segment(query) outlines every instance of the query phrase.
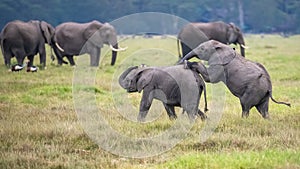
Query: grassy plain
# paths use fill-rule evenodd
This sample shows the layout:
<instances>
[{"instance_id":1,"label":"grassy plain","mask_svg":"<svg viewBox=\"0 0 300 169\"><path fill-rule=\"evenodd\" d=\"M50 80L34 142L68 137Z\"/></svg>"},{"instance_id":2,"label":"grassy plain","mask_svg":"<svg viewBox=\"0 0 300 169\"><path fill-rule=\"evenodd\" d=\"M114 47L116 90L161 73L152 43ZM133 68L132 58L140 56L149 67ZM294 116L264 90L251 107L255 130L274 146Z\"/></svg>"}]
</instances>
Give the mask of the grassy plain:
<instances>
[{"instance_id":1,"label":"grassy plain","mask_svg":"<svg viewBox=\"0 0 300 169\"><path fill-rule=\"evenodd\" d=\"M231 95L226 89L226 100L222 118L211 136L204 143L199 140L198 134L203 128L204 121L197 120L187 137L170 150L155 156L146 158L128 158L116 155L104 150L88 136L83 127L74 105L73 87L76 71L80 66L73 68L68 65L58 66L50 61L50 50L47 45L47 70L40 70L36 73L18 72L8 72L4 65L3 56L0 57L0 168L144 168L282 168L300 168L300 50L299 46L300 36L285 38L275 35L265 35L263 39L258 35L246 35L246 42L250 49L246 50L246 58L263 64L269 72L273 82L273 96L278 100L292 103L292 108L270 102L270 114L271 120L264 120L255 109L251 110L249 118L241 119L241 109L238 99ZM130 137L153 137L171 127L175 122L169 120L164 110L149 112L147 118L154 121L142 125L132 122L120 115L114 95L123 91L116 85L116 78L126 67L143 63L154 65L173 65L177 60L177 50L175 38L157 39L130 38L121 41L121 46L128 46L127 50L119 53L116 66L109 66L111 55L106 46L102 51L102 60L99 69L86 68L86 72L95 70L97 74L91 74L93 85L85 90L95 95L97 107L101 112L103 117L109 122L113 129ZM129 119L135 119L137 115L140 94L131 94L127 96L136 111L124 112ZM89 60L88 56L80 56L76 61ZM34 63L40 62L37 55ZM177 108L177 114L181 114L181 110ZM211 99L210 92L208 92L209 102ZM201 109L203 109L203 101L201 101ZM115 141L107 139L108 143ZM213 87L209 83L207 88Z\"/></svg>"}]
</instances>

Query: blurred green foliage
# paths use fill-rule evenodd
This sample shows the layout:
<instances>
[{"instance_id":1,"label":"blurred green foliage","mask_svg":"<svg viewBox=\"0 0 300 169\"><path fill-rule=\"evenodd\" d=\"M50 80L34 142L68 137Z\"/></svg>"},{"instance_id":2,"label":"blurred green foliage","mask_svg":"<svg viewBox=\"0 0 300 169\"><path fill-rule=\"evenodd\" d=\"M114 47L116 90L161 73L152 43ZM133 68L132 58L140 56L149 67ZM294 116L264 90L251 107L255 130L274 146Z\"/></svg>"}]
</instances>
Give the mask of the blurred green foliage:
<instances>
[{"instance_id":1,"label":"blurred green foliage","mask_svg":"<svg viewBox=\"0 0 300 169\"><path fill-rule=\"evenodd\" d=\"M290 33L300 33L300 0L256 0L252 1L246 0L188 0L184 1L178 0L167 1L155 0L121 0L117 1L103 0L53 0L49 1L27 0L1 0L0 7L0 27L3 27L9 21L18 19L26 21L33 19L44 20L50 23L54 26L67 21L86 22L92 20L98 20L102 22L109 22L126 15L141 12L161 12L176 15L192 22L204 22L220 20L227 22L232 22L240 26L245 32L260 33L262 32L267 33L277 32Z\"/></svg>"}]
</instances>

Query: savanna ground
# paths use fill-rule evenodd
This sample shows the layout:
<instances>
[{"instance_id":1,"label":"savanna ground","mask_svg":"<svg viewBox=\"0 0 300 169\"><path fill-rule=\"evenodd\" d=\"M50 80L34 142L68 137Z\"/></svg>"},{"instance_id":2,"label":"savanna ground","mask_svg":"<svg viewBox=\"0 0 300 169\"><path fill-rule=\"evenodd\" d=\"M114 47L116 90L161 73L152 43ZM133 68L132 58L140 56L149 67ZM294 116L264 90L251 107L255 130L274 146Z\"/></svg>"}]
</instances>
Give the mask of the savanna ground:
<instances>
[{"instance_id":1,"label":"savanna ground","mask_svg":"<svg viewBox=\"0 0 300 169\"><path fill-rule=\"evenodd\" d=\"M213 133L205 142L201 142L197 134L203 129L204 122L198 119L191 130L187 137L170 150L152 157L135 159L118 156L104 150L93 141L86 133L76 113L72 91L73 77L75 68L68 65L58 66L50 61L50 54L48 46L47 70L40 70L36 73L18 72L8 72L3 63L3 57L0 58L0 168L138 168L300 168L300 50L299 46L300 36L285 38L275 35L266 35L263 39L258 35L247 35L246 42L251 48L246 51L246 58L262 63L270 73L273 85L273 96L278 100L292 103L292 108L270 102L270 114L271 120L264 120L254 107L251 111L248 119L241 119L241 109L238 99L226 90L226 100L222 118ZM124 90L112 90L117 77L127 66L144 63L160 65L173 65L177 60L177 51L176 42L173 38L159 39L149 39L138 38L122 40L120 44L129 48L125 51L120 53L115 67L110 66L111 53L109 52L102 59L101 65L97 71L94 85L86 90L95 93L97 105L103 116L110 122L113 129L130 137L152 137L171 127L175 122L169 120L164 110L157 112L149 112L147 118L153 118L152 122L142 124L131 122L121 116L112 95ZM135 108L136 112L126 112L135 118L137 114L140 94L131 94L127 96ZM39 59L35 56L35 63L39 63ZM181 110L177 108L177 115L181 114ZM212 99L208 89L209 101ZM200 106L203 111L203 99ZM107 47L101 52L106 53ZM87 56L80 57L89 60ZM113 142L109 138L107 142ZM208 84L208 88L213 87Z\"/></svg>"}]
</instances>

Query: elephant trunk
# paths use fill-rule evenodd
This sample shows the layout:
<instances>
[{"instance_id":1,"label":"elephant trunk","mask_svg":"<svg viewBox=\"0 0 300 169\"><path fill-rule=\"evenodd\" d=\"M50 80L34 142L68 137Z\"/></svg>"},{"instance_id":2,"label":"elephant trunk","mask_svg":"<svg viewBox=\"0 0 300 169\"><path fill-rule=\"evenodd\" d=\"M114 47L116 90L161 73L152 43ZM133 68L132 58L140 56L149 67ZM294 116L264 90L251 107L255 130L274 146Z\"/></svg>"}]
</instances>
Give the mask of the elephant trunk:
<instances>
[{"instance_id":1,"label":"elephant trunk","mask_svg":"<svg viewBox=\"0 0 300 169\"><path fill-rule=\"evenodd\" d=\"M193 50L186 55L180 60L176 63L178 64L182 64L185 60L188 60L198 55L193 51L195 50Z\"/></svg>"},{"instance_id":2,"label":"elephant trunk","mask_svg":"<svg viewBox=\"0 0 300 169\"><path fill-rule=\"evenodd\" d=\"M131 67L126 70L120 75L119 80L119 84L120 84L122 88L127 89L128 85L128 83L127 85L125 80L126 76L134 69L137 69L138 67L139 66L134 66L132 67Z\"/></svg>"},{"instance_id":3,"label":"elephant trunk","mask_svg":"<svg viewBox=\"0 0 300 169\"><path fill-rule=\"evenodd\" d=\"M117 56L117 51L116 50L112 50L112 54L111 65L113 66L115 63ZM118 43L116 43L113 47L113 48L118 49Z\"/></svg>"},{"instance_id":4,"label":"elephant trunk","mask_svg":"<svg viewBox=\"0 0 300 169\"><path fill-rule=\"evenodd\" d=\"M64 49L58 44L56 36L55 35L52 37L51 44L51 58L53 62L55 59L54 54L53 56L52 49L53 49L55 54L58 61L62 63L67 64L67 62L63 60L62 56L61 55L58 51L63 52L64 52Z\"/></svg>"}]
</instances>

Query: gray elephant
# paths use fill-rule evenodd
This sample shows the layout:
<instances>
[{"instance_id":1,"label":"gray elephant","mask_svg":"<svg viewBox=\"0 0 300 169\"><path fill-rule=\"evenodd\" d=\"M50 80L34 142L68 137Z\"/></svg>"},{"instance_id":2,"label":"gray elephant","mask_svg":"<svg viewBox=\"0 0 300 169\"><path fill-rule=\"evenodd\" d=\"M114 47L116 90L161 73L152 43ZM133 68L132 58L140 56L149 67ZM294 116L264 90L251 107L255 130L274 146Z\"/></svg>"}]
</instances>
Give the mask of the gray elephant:
<instances>
[{"instance_id":1,"label":"gray elephant","mask_svg":"<svg viewBox=\"0 0 300 169\"><path fill-rule=\"evenodd\" d=\"M209 40L216 40L225 44L239 44L240 46L241 55L245 57L245 47L246 49L244 38L242 33L238 27L231 23L229 24L220 21L216 22L204 23L190 23L183 27L181 31L179 33L177 38L177 42L179 57L184 56L190 52L191 50L195 48L200 44ZM182 56L180 53L179 41L180 41L182 52Z\"/></svg>"},{"instance_id":2,"label":"gray elephant","mask_svg":"<svg viewBox=\"0 0 300 169\"><path fill-rule=\"evenodd\" d=\"M203 43L196 48L179 61L180 64L185 60L190 59L195 56L200 59L208 61L208 69L200 62L188 63L189 67L195 71L201 74L203 78L206 82L216 83L222 81L226 85L233 95L239 98L242 108L242 117L248 117L250 109L255 106L263 118L269 118L269 112L268 114L269 104L269 97L276 103L280 104L284 104L290 107L289 103L282 102L278 102L272 98L272 86L270 77L264 66L258 63L248 60L236 53L234 49L226 45L214 40L210 40L210 41Z\"/></svg>"},{"instance_id":3,"label":"gray elephant","mask_svg":"<svg viewBox=\"0 0 300 169\"><path fill-rule=\"evenodd\" d=\"M4 58L5 65L9 67L11 66L11 58L15 56L17 60L18 64L11 67L13 71L18 71L23 69L23 63L26 55L29 61L27 66L27 71L36 71L36 69L33 65L34 55L36 55L38 52L40 56L40 63L44 68L46 65L46 56L45 43L47 43L52 47L58 45L54 38L54 34L55 30L51 25L43 21L38 21L34 20L27 22L17 20L7 23L1 31L0 40L1 38L1 48Z\"/></svg>"},{"instance_id":4,"label":"gray elephant","mask_svg":"<svg viewBox=\"0 0 300 169\"><path fill-rule=\"evenodd\" d=\"M204 91L205 105L205 111L207 111L206 95L206 91L205 84L201 77L197 73L192 71L189 69L184 69L184 65L175 65L177 66L163 67L141 67L135 66L129 68L122 73L119 78L119 84L125 89L129 92L140 92L143 90L142 98L140 104L140 111L138 117L138 121L144 121L147 114L151 105L153 99L156 99L162 101L165 108L170 119L173 119L177 117L174 108L176 106L182 107L184 112L185 110L188 115L190 120L194 120L195 115L199 115L201 119L205 119L206 117L204 113L198 109L198 107L202 91Z\"/></svg>"},{"instance_id":5,"label":"gray elephant","mask_svg":"<svg viewBox=\"0 0 300 169\"><path fill-rule=\"evenodd\" d=\"M90 66L98 66L100 58L101 51L99 50L103 47L103 43L109 45L112 50L112 56L111 65L114 65L117 57L117 52L120 51L125 50L125 48L118 48L117 38L117 34L113 26L107 23L103 24L97 21L93 21L88 23L77 23L71 22L63 23L57 26L55 32L55 37L57 40L58 44L62 47L63 51L57 48L53 50L58 58L66 57L71 65L75 65L73 57L75 55L80 55L86 53L90 54ZM61 59L58 59L58 64L67 63Z\"/></svg>"}]
</instances>

